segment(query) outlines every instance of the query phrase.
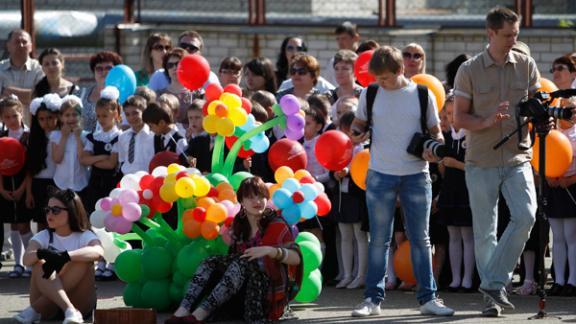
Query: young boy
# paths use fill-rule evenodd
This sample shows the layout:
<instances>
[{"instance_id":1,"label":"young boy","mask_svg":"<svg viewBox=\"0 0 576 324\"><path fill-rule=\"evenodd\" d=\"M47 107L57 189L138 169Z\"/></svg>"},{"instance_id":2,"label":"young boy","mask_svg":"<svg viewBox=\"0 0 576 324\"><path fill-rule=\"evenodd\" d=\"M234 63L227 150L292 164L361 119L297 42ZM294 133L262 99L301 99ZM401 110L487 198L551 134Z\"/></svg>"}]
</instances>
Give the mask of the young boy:
<instances>
[{"instance_id":1,"label":"young boy","mask_svg":"<svg viewBox=\"0 0 576 324\"><path fill-rule=\"evenodd\" d=\"M211 168L211 154L213 146L213 138L209 134L205 132L202 125L203 119L202 109L205 103L205 100L195 99L187 110L188 123L187 136L189 140L189 144L187 149L186 154L195 161L195 167L199 170L204 173L210 172Z\"/></svg>"},{"instance_id":2,"label":"young boy","mask_svg":"<svg viewBox=\"0 0 576 324\"><path fill-rule=\"evenodd\" d=\"M146 109L147 102L145 98L137 95L133 95L128 98L124 105L124 111L128 124L130 128L120 135L118 143L116 147L117 152L122 174L130 174L139 171L148 171L149 164L155 153L154 148L154 135L148 126L144 122L142 118L143 113Z\"/></svg>"},{"instance_id":3,"label":"young boy","mask_svg":"<svg viewBox=\"0 0 576 324\"><path fill-rule=\"evenodd\" d=\"M154 134L153 146L154 148L154 154L164 151L169 151L177 153L180 157L180 163L183 165L188 166L189 164L185 154L188 145L186 138L179 133L174 125L172 111L165 105L161 105L157 103L150 103L144 111L142 115L143 120Z\"/></svg>"},{"instance_id":4,"label":"young boy","mask_svg":"<svg viewBox=\"0 0 576 324\"><path fill-rule=\"evenodd\" d=\"M173 116L178 116L180 108L180 100L175 95L168 93L164 93L157 98L157 103L163 106L167 106L167 108L171 110ZM174 122L176 130L183 136L187 133L186 130L188 125L185 125L179 122Z\"/></svg>"}]
</instances>

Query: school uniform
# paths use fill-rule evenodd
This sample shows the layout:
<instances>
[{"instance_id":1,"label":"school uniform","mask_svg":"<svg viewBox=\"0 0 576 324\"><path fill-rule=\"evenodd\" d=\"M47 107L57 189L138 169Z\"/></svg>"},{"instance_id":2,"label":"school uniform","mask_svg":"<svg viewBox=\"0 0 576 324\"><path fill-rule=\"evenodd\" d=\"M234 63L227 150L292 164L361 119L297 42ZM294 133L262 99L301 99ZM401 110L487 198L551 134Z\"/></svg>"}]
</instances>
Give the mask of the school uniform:
<instances>
[{"instance_id":1,"label":"school uniform","mask_svg":"<svg viewBox=\"0 0 576 324\"><path fill-rule=\"evenodd\" d=\"M56 169L56 165L53 159L52 144L48 141L46 151L46 157L44 162L45 168L32 177L31 189L35 204L33 209L31 210L32 214L32 219L36 222L42 224L47 224L43 207L47 205L48 198L46 193L49 187L56 187L54 181L54 177ZM36 148L28 148L32 150Z\"/></svg>"},{"instance_id":2,"label":"school uniform","mask_svg":"<svg viewBox=\"0 0 576 324\"><path fill-rule=\"evenodd\" d=\"M196 159L196 165L195 167L203 173L207 173L211 172L211 166L213 143L213 138L207 132L203 132L190 138L188 143L188 147L185 153L188 156Z\"/></svg>"},{"instance_id":3,"label":"school uniform","mask_svg":"<svg viewBox=\"0 0 576 324\"><path fill-rule=\"evenodd\" d=\"M131 128L122 133L119 137L118 143L113 150L113 152L117 153L120 165L120 170L123 175L135 173L139 171L149 171L149 164L155 153L154 150L154 135L150 130L146 123L141 130L137 133Z\"/></svg>"},{"instance_id":4,"label":"school uniform","mask_svg":"<svg viewBox=\"0 0 576 324\"><path fill-rule=\"evenodd\" d=\"M158 134L154 135L154 153L156 154L160 152L168 151L177 153L179 156L180 164L184 166L189 166L188 159L184 156L188 145L186 138L182 135L173 127L168 133L164 134Z\"/></svg>"},{"instance_id":5,"label":"school uniform","mask_svg":"<svg viewBox=\"0 0 576 324\"><path fill-rule=\"evenodd\" d=\"M69 189L79 193L87 187L89 180L89 172L87 167L81 164L78 155L76 137L74 134L70 134L65 145L65 149L64 156L61 162L56 165L54 176L54 182L58 188L62 190ZM62 135L61 131L57 130L50 133L50 142L59 145ZM80 139L85 147L87 141L85 133L81 134Z\"/></svg>"}]
</instances>

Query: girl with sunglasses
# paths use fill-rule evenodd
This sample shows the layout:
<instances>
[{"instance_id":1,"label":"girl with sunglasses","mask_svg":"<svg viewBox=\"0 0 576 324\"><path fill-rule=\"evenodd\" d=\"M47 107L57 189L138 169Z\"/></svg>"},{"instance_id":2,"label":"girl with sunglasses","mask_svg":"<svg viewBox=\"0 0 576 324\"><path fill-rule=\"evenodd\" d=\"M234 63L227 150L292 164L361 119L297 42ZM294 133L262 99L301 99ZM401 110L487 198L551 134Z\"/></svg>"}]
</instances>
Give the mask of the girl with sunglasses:
<instances>
[{"instance_id":1,"label":"girl with sunglasses","mask_svg":"<svg viewBox=\"0 0 576 324\"><path fill-rule=\"evenodd\" d=\"M146 44L142 52L141 63L142 69L136 72L137 86L148 85L150 76L156 71L162 68L163 58L172 48L172 43L171 39L167 34L161 33L154 33L148 37Z\"/></svg>"},{"instance_id":2,"label":"girl with sunglasses","mask_svg":"<svg viewBox=\"0 0 576 324\"><path fill-rule=\"evenodd\" d=\"M288 36L283 40L278 57L276 64L276 75L277 85L281 84L284 80L289 79L289 66L292 60L297 53L307 52L307 45L301 37L292 36Z\"/></svg>"},{"instance_id":3,"label":"girl with sunglasses","mask_svg":"<svg viewBox=\"0 0 576 324\"><path fill-rule=\"evenodd\" d=\"M319 90L315 86L320 74L320 69L319 64L315 57L306 54L300 53L293 58L290 64L289 72L292 83L292 87L277 93L278 102L284 95L292 94L299 98L306 100L310 95L319 94Z\"/></svg>"},{"instance_id":4,"label":"girl with sunglasses","mask_svg":"<svg viewBox=\"0 0 576 324\"><path fill-rule=\"evenodd\" d=\"M404 47L402 51L405 73L404 73L407 78L411 78L413 76L417 74L422 74L426 73L426 61L425 52L421 45L415 43L411 43Z\"/></svg>"},{"instance_id":5,"label":"girl with sunglasses","mask_svg":"<svg viewBox=\"0 0 576 324\"><path fill-rule=\"evenodd\" d=\"M31 240L24 257L24 264L33 268L30 284L30 305L13 318L21 323L29 323L38 322L42 319L47 320L64 319L63 323L82 323L84 319L90 316L96 305L96 296L93 263L103 255L103 249L97 237L90 229L90 224L83 205L79 197L71 190L60 190L54 189L51 193L45 210L48 229L39 232Z\"/></svg>"}]
</instances>

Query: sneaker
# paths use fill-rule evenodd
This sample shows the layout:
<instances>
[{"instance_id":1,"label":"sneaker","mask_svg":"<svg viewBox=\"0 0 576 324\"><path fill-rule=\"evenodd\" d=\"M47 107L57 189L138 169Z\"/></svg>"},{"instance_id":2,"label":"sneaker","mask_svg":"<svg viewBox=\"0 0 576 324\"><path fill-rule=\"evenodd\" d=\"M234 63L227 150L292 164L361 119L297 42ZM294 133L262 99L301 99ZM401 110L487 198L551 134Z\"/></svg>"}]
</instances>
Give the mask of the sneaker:
<instances>
[{"instance_id":1,"label":"sneaker","mask_svg":"<svg viewBox=\"0 0 576 324\"><path fill-rule=\"evenodd\" d=\"M430 315L447 316L451 316L454 314L454 310L444 305L442 300L437 298L435 298L420 306L420 311L422 315Z\"/></svg>"},{"instance_id":2,"label":"sneaker","mask_svg":"<svg viewBox=\"0 0 576 324\"><path fill-rule=\"evenodd\" d=\"M364 287L365 283L365 279L364 276L361 276L357 277L350 283L345 287L348 289L355 289Z\"/></svg>"},{"instance_id":3,"label":"sneaker","mask_svg":"<svg viewBox=\"0 0 576 324\"><path fill-rule=\"evenodd\" d=\"M68 308L65 312L65 318L63 322L63 324L79 324L84 322L82 313L76 309L72 308Z\"/></svg>"},{"instance_id":4,"label":"sneaker","mask_svg":"<svg viewBox=\"0 0 576 324\"><path fill-rule=\"evenodd\" d=\"M340 281L335 287L335 288L339 289L344 288L353 281L353 278L349 277L346 277Z\"/></svg>"},{"instance_id":5,"label":"sneaker","mask_svg":"<svg viewBox=\"0 0 576 324\"><path fill-rule=\"evenodd\" d=\"M493 302L492 301L492 300L486 297L485 298L486 305L482 311L482 316L487 317L498 317L500 316L503 308Z\"/></svg>"},{"instance_id":6,"label":"sneaker","mask_svg":"<svg viewBox=\"0 0 576 324\"><path fill-rule=\"evenodd\" d=\"M31 306L29 306L21 312L12 318L15 320L19 323L39 323L41 319L41 314L37 313Z\"/></svg>"},{"instance_id":7,"label":"sneaker","mask_svg":"<svg viewBox=\"0 0 576 324\"><path fill-rule=\"evenodd\" d=\"M511 309L515 309L515 307L508 299L507 294L505 289L495 290L490 290L481 288L477 289L486 297L493 301L496 304L502 307L503 308Z\"/></svg>"},{"instance_id":8,"label":"sneaker","mask_svg":"<svg viewBox=\"0 0 576 324\"><path fill-rule=\"evenodd\" d=\"M366 298L365 301L356 306L351 315L354 317L364 317L372 315L380 315L381 313L380 304L374 304L371 300L371 298Z\"/></svg>"}]
</instances>

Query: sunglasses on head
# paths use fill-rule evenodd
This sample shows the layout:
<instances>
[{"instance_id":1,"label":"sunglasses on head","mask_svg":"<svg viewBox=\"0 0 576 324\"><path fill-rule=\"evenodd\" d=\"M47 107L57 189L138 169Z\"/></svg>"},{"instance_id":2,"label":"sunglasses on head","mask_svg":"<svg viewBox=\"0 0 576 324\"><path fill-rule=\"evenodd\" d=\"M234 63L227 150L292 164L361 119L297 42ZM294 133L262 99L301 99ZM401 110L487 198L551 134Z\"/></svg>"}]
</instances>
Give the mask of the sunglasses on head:
<instances>
[{"instance_id":1,"label":"sunglasses on head","mask_svg":"<svg viewBox=\"0 0 576 324\"><path fill-rule=\"evenodd\" d=\"M58 206L48 206L44 208L45 215L46 214L52 213L54 215L59 215L62 211L66 211L69 209L67 208L66 208Z\"/></svg>"},{"instance_id":2,"label":"sunglasses on head","mask_svg":"<svg viewBox=\"0 0 576 324\"><path fill-rule=\"evenodd\" d=\"M308 71L306 68L297 68L292 67L289 71L290 75L294 75L296 74L301 75L305 75L309 72Z\"/></svg>"},{"instance_id":3,"label":"sunglasses on head","mask_svg":"<svg viewBox=\"0 0 576 324\"><path fill-rule=\"evenodd\" d=\"M553 73L557 71L561 72L565 70L569 70L568 66L564 65L555 65L557 66L553 66L549 71L551 73Z\"/></svg>"},{"instance_id":4,"label":"sunglasses on head","mask_svg":"<svg viewBox=\"0 0 576 324\"><path fill-rule=\"evenodd\" d=\"M180 43L179 46L180 47L184 49L189 53L192 54L198 51L199 51L199 49L196 45L189 43Z\"/></svg>"},{"instance_id":5,"label":"sunglasses on head","mask_svg":"<svg viewBox=\"0 0 576 324\"><path fill-rule=\"evenodd\" d=\"M287 51L297 51L302 52L300 51L305 51L305 48L303 46L299 46L287 45L286 48Z\"/></svg>"},{"instance_id":6,"label":"sunglasses on head","mask_svg":"<svg viewBox=\"0 0 576 324\"><path fill-rule=\"evenodd\" d=\"M166 69L169 70L178 66L179 62L179 61L177 62L167 62L166 65Z\"/></svg>"},{"instance_id":7,"label":"sunglasses on head","mask_svg":"<svg viewBox=\"0 0 576 324\"><path fill-rule=\"evenodd\" d=\"M402 52L403 58L408 59L410 59L419 60L423 58L423 54L419 53L414 53L404 52L403 54Z\"/></svg>"},{"instance_id":8,"label":"sunglasses on head","mask_svg":"<svg viewBox=\"0 0 576 324\"><path fill-rule=\"evenodd\" d=\"M106 71L110 71L113 67L112 65L107 65L105 66L96 66L95 68L95 72L101 73Z\"/></svg>"},{"instance_id":9,"label":"sunglasses on head","mask_svg":"<svg viewBox=\"0 0 576 324\"><path fill-rule=\"evenodd\" d=\"M157 44L152 47L153 50L161 51L163 50L167 51L171 50L172 46L168 45Z\"/></svg>"}]
</instances>

